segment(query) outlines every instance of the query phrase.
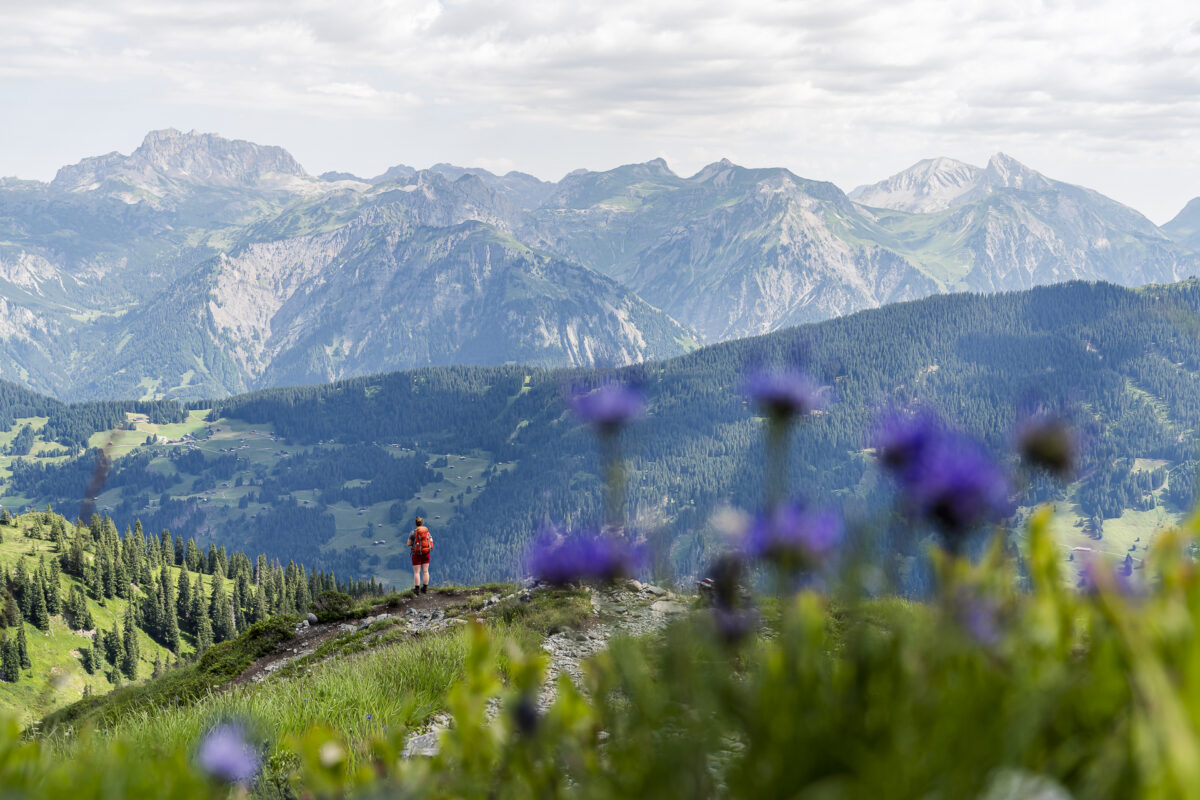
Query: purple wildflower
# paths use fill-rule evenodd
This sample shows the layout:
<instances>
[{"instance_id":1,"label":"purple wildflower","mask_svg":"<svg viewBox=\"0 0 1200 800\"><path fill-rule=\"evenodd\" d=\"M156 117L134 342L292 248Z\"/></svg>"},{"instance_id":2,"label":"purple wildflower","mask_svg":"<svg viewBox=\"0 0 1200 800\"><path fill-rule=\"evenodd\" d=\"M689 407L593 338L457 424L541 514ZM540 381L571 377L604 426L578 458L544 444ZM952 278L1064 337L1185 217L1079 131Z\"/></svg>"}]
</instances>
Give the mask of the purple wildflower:
<instances>
[{"instance_id":1,"label":"purple wildflower","mask_svg":"<svg viewBox=\"0 0 1200 800\"><path fill-rule=\"evenodd\" d=\"M1085 593L1092 595L1109 592L1125 597L1134 597L1141 592L1132 579L1132 559L1128 554L1120 567L1105 558L1091 553L1085 553L1082 567L1079 574L1078 588Z\"/></svg>"},{"instance_id":2,"label":"purple wildflower","mask_svg":"<svg viewBox=\"0 0 1200 800\"><path fill-rule=\"evenodd\" d=\"M903 476L923 461L931 446L944 435L941 425L931 414L921 411L914 413L891 411L883 415L877 424L873 439L881 464L889 471L899 476Z\"/></svg>"},{"instance_id":3,"label":"purple wildflower","mask_svg":"<svg viewBox=\"0 0 1200 800\"><path fill-rule=\"evenodd\" d=\"M619 383L607 383L589 392L575 392L570 399L570 406L582 419L607 433L614 432L627 423L642 416L645 412L645 398L638 390Z\"/></svg>"},{"instance_id":4,"label":"purple wildflower","mask_svg":"<svg viewBox=\"0 0 1200 800\"><path fill-rule=\"evenodd\" d=\"M197 753L198 763L205 772L212 776L229 783L243 783L249 781L257 774L260 764L258 754L254 748L247 740L244 728L240 725L232 723L221 723L210 730L201 743Z\"/></svg>"},{"instance_id":5,"label":"purple wildflower","mask_svg":"<svg viewBox=\"0 0 1200 800\"><path fill-rule=\"evenodd\" d=\"M1073 433L1063 419L1043 415L1027 418L1019 427L1017 435L1019 447L1022 457L1031 465L1042 468L1059 477L1068 477L1074 468L1077 452L1077 442Z\"/></svg>"},{"instance_id":6,"label":"purple wildflower","mask_svg":"<svg viewBox=\"0 0 1200 800\"><path fill-rule=\"evenodd\" d=\"M1002 638L1001 607L996 598L988 596L979 596L971 594L959 598L956 609L959 622L972 639L982 646L991 647L998 645Z\"/></svg>"},{"instance_id":7,"label":"purple wildflower","mask_svg":"<svg viewBox=\"0 0 1200 800\"><path fill-rule=\"evenodd\" d=\"M783 421L809 414L824 407L826 403L822 387L805 374L793 370L781 371L761 371L753 374L745 381L744 392L771 417Z\"/></svg>"},{"instance_id":8,"label":"purple wildflower","mask_svg":"<svg viewBox=\"0 0 1200 800\"><path fill-rule=\"evenodd\" d=\"M842 537L843 529L841 520L832 512L806 508L796 503L785 503L768 513L758 515L749 527L744 544L748 554L754 557L767 559L783 565L810 565L822 562L832 554Z\"/></svg>"},{"instance_id":9,"label":"purple wildflower","mask_svg":"<svg viewBox=\"0 0 1200 800\"><path fill-rule=\"evenodd\" d=\"M590 582L610 582L631 573L633 565L632 546L626 541L604 536L574 536L566 538L554 538L543 535L535 546L530 558L530 567L535 578L550 584L561 585L579 581Z\"/></svg>"},{"instance_id":10,"label":"purple wildflower","mask_svg":"<svg viewBox=\"0 0 1200 800\"><path fill-rule=\"evenodd\" d=\"M1008 517L1014 509L1010 500L1010 484L1003 471L971 441L960 437L948 437L938 442L903 478L907 496L917 514L936 527L954 543L960 536L973 528Z\"/></svg>"},{"instance_id":11,"label":"purple wildflower","mask_svg":"<svg viewBox=\"0 0 1200 800\"><path fill-rule=\"evenodd\" d=\"M712 609L712 618L718 637L727 644L735 645L752 633L758 626L758 614L753 608L739 609L717 606Z\"/></svg>"}]
</instances>

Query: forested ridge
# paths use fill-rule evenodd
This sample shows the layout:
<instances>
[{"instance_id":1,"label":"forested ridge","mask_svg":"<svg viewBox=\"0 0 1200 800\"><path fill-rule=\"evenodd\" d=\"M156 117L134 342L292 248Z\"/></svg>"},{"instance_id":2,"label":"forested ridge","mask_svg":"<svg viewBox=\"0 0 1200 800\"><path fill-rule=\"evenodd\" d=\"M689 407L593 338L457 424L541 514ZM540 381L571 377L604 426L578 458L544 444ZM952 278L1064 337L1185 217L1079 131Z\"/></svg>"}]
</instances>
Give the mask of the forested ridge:
<instances>
[{"instance_id":1,"label":"forested ridge","mask_svg":"<svg viewBox=\"0 0 1200 800\"><path fill-rule=\"evenodd\" d=\"M492 466L453 496L453 513L435 525L436 562L444 578L471 581L515 575L532 535L544 524L582 526L599 523L601 491L597 450L588 431L567 411L567 393L612 378L640 385L648 400L648 415L627 433L622 445L630 461L629 515L643 529L667 529L674 541L674 564L685 573L696 570L720 542L707 523L714 509L726 504L752 511L761 501L762 426L740 390L746 374L762 366L797 365L830 387L831 405L796 432L792 461L792 488L816 503L850 505L866 512L884 506L887 489L876 477L865 442L874 417L882 405L921 402L1002 452L1011 451L1013 426L1034 408L1067 413L1080 431L1085 445L1070 496L1092 523L1163 501L1184 506L1192 500L1200 399L1200 282L1132 289L1093 283L1075 283L1004 294L939 296L698 350L688 356L606 372L534 369L521 366L434 368L352 379L319 386L265 390L190 407L211 409L210 424L227 419L269 428L289 446L307 448L282 462L245 471L255 501L270 500L270 512L210 531L221 540L261 543L269 555L291 545L353 574L383 574L386 566L360 548L335 544L334 505L400 504L389 537L405 534L405 513L427 501L445 477L434 465L438 454L479 454ZM18 495L71 502L79 498L92 454L60 466L30 464L14 469L10 488ZM117 460L110 479L146 484L141 503L113 513L205 518L195 503L173 498L156 471L127 457ZM212 482L224 461L206 456L172 477ZM1061 496L1066 489L1033 479L1024 489L1024 502ZM1167 462L1150 473L1134 470L1134 458ZM176 413L168 403L155 413Z\"/></svg>"}]
</instances>

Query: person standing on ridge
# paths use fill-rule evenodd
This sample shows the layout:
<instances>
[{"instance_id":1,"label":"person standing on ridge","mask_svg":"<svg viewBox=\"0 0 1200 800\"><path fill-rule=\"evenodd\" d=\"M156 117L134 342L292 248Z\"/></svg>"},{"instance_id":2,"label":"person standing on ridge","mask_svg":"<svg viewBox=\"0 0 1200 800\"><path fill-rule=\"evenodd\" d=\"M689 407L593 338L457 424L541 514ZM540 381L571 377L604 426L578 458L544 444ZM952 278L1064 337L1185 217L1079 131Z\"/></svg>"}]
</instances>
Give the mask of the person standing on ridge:
<instances>
[{"instance_id":1,"label":"person standing on ridge","mask_svg":"<svg viewBox=\"0 0 1200 800\"><path fill-rule=\"evenodd\" d=\"M429 566L432 547L432 540L429 530L425 525L422 517L418 516L415 520L416 527L409 537L407 543L411 551L414 579L414 594L427 593L429 581Z\"/></svg>"}]
</instances>

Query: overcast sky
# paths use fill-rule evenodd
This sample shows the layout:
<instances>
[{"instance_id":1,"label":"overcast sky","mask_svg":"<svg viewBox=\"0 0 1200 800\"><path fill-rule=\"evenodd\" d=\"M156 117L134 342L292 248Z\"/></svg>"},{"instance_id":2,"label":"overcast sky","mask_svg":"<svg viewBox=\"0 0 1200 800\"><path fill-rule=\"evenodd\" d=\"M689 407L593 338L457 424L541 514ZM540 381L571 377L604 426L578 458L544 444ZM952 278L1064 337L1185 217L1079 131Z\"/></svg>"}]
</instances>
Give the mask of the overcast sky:
<instances>
[{"instance_id":1,"label":"overcast sky","mask_svg":"<svg viewBox=\"0 0 1200 800\"><path fill-rule=\"evenodd\" d=\"M398 162L420 167L443 161L504 171L516 168L554 181L573 168L603 169L662 156L682 175L724 156L746 166L785 166L806 177L831 180L844 189L881 179L922 158L943 155L982 165L999 150L1052 177L1091 186L1163 223L1200 190L1200 3L1160 0L1149 10L1134 2L1019 0L792 0L575 0L571 2L428 2L424 0L285 0L3 0L0 4L0 174L49 180L59 166L108 151L130 152L151 128L193 129L285 147L312 173L341 169L369 177Z\"/></svg>"}]
</instances>

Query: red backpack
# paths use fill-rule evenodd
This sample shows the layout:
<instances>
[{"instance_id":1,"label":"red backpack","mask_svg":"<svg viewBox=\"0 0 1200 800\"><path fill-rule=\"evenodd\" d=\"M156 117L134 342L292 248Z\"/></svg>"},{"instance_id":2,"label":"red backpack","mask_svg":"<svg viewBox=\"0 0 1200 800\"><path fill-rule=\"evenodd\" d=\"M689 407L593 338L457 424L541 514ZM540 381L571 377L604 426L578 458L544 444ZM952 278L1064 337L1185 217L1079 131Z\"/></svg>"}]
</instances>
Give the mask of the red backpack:
<instances>
[{"instance_id":1,"label":"red backpack","mask_svg":"<svg viewBox=\"0 0 1200 800\"><path fill-rule=\"evenodd\" d=\"M428 528L423 525L414 529L413 538L412 553L416 555L426 556L430 554L432 547L432 539Z\"/></svg>"}]
</instances>

